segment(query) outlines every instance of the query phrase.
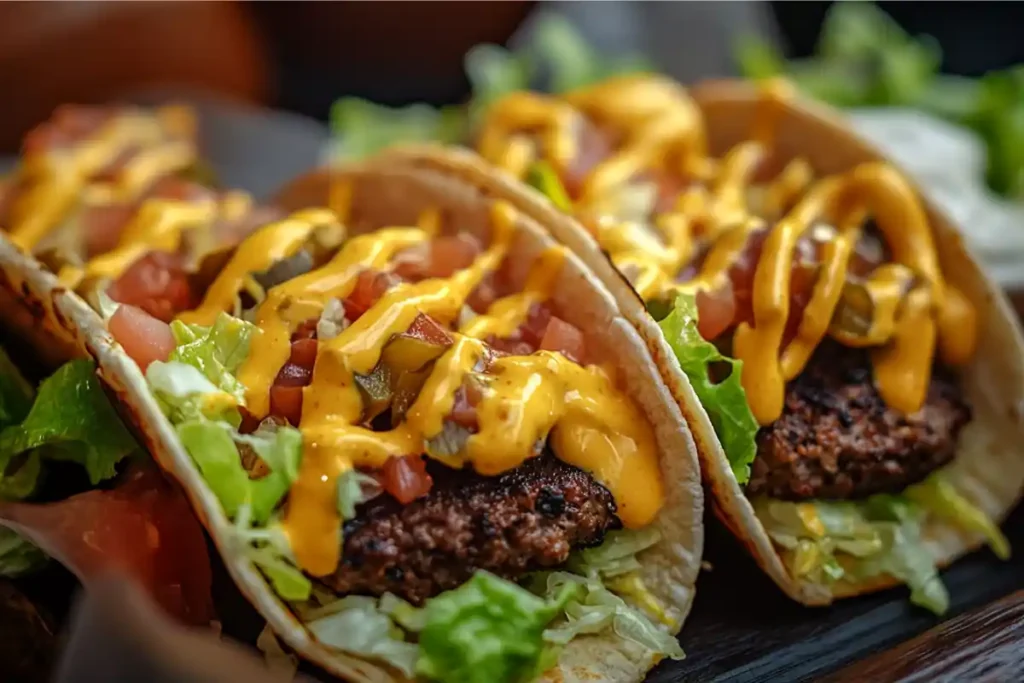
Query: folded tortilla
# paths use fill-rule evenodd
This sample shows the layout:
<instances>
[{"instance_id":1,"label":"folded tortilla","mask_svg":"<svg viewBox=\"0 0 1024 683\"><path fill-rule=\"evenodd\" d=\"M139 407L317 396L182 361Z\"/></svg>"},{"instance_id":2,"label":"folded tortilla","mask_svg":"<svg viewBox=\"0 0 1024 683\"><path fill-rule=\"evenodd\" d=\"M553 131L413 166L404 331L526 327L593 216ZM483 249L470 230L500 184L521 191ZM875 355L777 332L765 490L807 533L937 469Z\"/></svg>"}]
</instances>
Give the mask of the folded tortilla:
<instances>
[{"instance_id":1,"label":"folded tortilla","mask_svg":"<svg viewBox=\"0 0 1024 683\"><path fill-rule=\"evenodd\" d=\"M573 254L568 254L550 300L558 314L585 333L587 341L604 361L614 366L624 391L648 417L657 444L667 497L653 525L660 533L661 541L639 555L642 579L678 632L691 606L703 548L703 500L696 446L687 425L638 331L624 318L612 296ZM158 463L180 482L241 591L291 649L335 675L354 681L404 680L398 672L322 644L300 620L297 611L281 600L239 545L236 530L160 408L141 370L111 337L100 316L78 296L61 288L54 276L0 238L0 268L9 275L4 284L31 280L34 300L46 301L44 323L98 361L102 377L112 387ZM331 183L344 180L352 189L350 232L358 233L396 225L414 225L424 209L437 209L465 230L487 240L495 196L442 172L404 167L384 160L301 178L280 193L279 204L288 209L327 204ZM640 681L655 662L649 651L607 629L600 633L575 637L563 650L556 666L545 674L543 679L563 681L589 680ZM520 287L534 258L556 242L535 221L518 211L510 256L519 267L512 277Z\"/></svg>"},{"instance_id":2,"label":"folded tortilla","mask_svg":"<svg viewBox=\"0 0 1024 683\"><path fill-rule=\"evenodd\" d=\"M829 585L803 580L790 572L737 481L709 419L654 319L625 277L618 272L593 236L569 215L562 212L547 197L503 171L495 169L471 152L427 145L412 145L390 149L386 154L395 163L412 169L437 170L476 186L481 191L506 197L579 255L614 296L624 316L635 326L657 363L693 433L716 514L747 547L762 569L792 598L808 605L828 605L833 599L870 592L900 583L887 575L859 582L839 581ZM1024 458L1019 445L1024 439L1024 342L1020 325L1004 293L984 271L950 221L922 197L946 281L958 288L976 308L980 332L978 348L969 365L958 368L966 397L973 408L973 419L960 435L956 458L942 471L957 492L992 519L1001 521L1021 498L1024 487ZM819 177L844 172L863 162L886 161L878 151L856 136L837 113L819 105L791 99L779 102L775 113L772 151L782 162L803 157ZM748 139L764 97L754 85L724 80L699 86L692 93L705 122L709 154L718 158L735 145ZM921 532L924 541L937 566L944 566L981 545L983 537L929 517Z\"/></svg>"}]
</instances>

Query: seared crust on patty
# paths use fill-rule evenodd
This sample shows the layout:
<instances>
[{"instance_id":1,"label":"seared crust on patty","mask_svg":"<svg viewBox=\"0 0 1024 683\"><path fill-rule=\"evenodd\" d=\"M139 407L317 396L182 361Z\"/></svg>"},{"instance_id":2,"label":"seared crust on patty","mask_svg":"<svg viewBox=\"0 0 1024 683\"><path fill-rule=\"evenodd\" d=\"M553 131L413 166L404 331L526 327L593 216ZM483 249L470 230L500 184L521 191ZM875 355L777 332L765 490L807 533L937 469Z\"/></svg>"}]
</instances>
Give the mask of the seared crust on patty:
<instances>
[{"instance_id":1,"label":"seared crust on patty","mask_svg":"<svg viewBox=\"0 0 1024 683\"><path fill-rule=\"evenodd\" d=\"M485 477L469 471L456 471L431 463L430 472L436 482L429 495L403 506L385 494L358 509L356 519L345 524L342 561L335 573L322 581L337 592L379 595L389 591L419 605L426 598L463 584L479 568L513 580L529 571L556 566L566 561L572 548L599 544L608 530L619 527L614 500L609 492L586 473L545 453L498 477Z\"/></svg>"},{"instance_id":2,"label":"seared crust on patty","mask_svg":"<svg viewBox=\"0 0 1024 683\"><path fill-rule=\"evenodd\" d=\"M757 438L758 452L747 489L748 495L762 495L791 500L817 498L850 499L883 492L894 493L924 478L953 459L960 430L971 420L971 411L951 374L936 367L923 408L915 414L905 415L887 406L874 386L869 353L830 342L821 345L802 374L787 386L783 414L776 422L761 429Z\"/></svg>"}]
</instances>

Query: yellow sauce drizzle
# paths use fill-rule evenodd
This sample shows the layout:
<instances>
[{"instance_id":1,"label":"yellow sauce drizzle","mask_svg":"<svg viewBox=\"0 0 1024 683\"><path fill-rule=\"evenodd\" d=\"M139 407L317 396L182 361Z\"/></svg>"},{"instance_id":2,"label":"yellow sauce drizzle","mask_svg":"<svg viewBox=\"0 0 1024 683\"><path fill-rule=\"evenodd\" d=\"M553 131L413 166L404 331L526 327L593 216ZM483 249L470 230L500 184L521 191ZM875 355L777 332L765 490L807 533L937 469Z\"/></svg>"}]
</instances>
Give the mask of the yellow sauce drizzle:
<instances>
[{"instance_id":1,"label":"yellow sauce drizzle","mask_svg":"<svg viewBox=\"0 0 1024 683\"><path fill-rule=\"evenodd\" d=\"M492 218L494 227L490 246L468 267L449 277L396 286L334 339L320 342L311 384L305 388L301 424L305 447L299 475L290 492L284 525L299 567L316 577L332 573L340 560L340 517L337 507L337 476L354 467L380 467L390 457L427 453L453 467L471 466L485 475L499 474L540 453L536 447L548 437L558 458L592 472L613 494L626 527L650 524L664 500L655 441L649 425L636 406L616 389L608 372L597 366L582 367L553 352L541 352L525 357L501 357L480 373L486 350L480 339L452 332L454 343L437 359L403 423L389 432L374 432L359 425L364 405L354 376L368 374L376 367L389 340L408 329L417 315L426 314L442 322L452 322L482 277L500 267L514 236L515 214L507 204L496 203ZM240 376L248 388L249 409L266 407L265 399L257 405L256 391L266 393L288 351L287 324L280 317L280 291L288 287L300 297L309 293L308 286L287 284L271 290L257 317L262 332L256 340L274 339L274 343L253 348ZM482 335L509 331L528 309L527 301L540 300L553 287L565 253L560 246L541 253L531 271L525 291L494 303L480 323L469 325ZM371 245L384 244L373 251L380 261L398 235L428 237L422 230L394 228L352 239L366 242L335 263L304 277L310 282L333 280L330 287L321 285L312 297L321 308L328 292L340 293L342 272L351 283L358 274L356 252L366 255ZM442 432L458 391L465 381L478 381L481 398L476 407L479 428L455 454L430 445ZM279 347L285 352L277 356L267 349Z\"/></svg>"},{"instance_id":2,"label":"yellow sauce drizzle","mask_svg":"<svg viewBox=\"0 0 1024 683\"><path fill-rule=\"evenodd\" d=\"M101 183L111 189L111 198L131 199L163 175L186 169L196 161L195 147L190 140L170 138L174 135L190 136L195 124L188 110L173 107L158 111L156 115L131 112L117 114L86 139L70 148L30 155L24 159L22 172L28 184L27 189L16 199L11 211L11 223L8 227L13 243L30 252L72 209L77 199L95 175L111 164L123 153L129 150L139 150L111 183Z\"/></svg>"}]
</instances>

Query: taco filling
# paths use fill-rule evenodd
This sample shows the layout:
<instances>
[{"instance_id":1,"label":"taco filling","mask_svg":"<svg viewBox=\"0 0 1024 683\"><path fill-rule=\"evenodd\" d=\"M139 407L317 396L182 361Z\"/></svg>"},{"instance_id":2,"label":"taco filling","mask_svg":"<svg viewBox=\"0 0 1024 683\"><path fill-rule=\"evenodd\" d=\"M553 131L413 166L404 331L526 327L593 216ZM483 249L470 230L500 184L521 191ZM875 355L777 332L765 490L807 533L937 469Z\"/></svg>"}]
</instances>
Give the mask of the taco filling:
<instances>
[{"instance_id":1,"label":"taco filling","mask_svg":"<svg viewBox=\"0 0 1024 683\"><path fill-rule=\"evenodd\" d=\"M753 124L752 140L733 147L722 159L707 158L701 116L683 90L658 78L626 76L556 98L516 92L495 103L484 117L476 142L484 157L527 181L581 221L654 314L710 418L736 478L794 579L830 586L836 593L889 576L910 585L913 601L941 614L949 602L921 529L926 520L938 520L986 537L997 556L1008 557L1008 544L995 523L953 488L942 471L956 457L959 435L973 415L953 370L971 360L978 334L975 310L963 293L945 281L925 213L912 189L894 169L882 163L863 164L840 176L815 180L808 164L799 158L785 163L771 154L772 123L787 91L777 83L768 86Z\"/></svg>"},{"instance_id":2,"label":"taco filling","mask_svg":"<svg viewBox=\"0 0 1024 683\"><path fill-rule=\"evenodd\" d=\"M642 579L643 553L662 539L653 522L666 501L654 431L645 414L622 387L605 349L568 320L552 299L568 252L551 245L524 262L517 254L516 214L507 203L494 203L489 239L447 223L441 211L425 210L417 225L358 232L341 187L338 213L314 208L263 224L234 247L191 306L167 306L158 317L143 300L112 302L103 311L112 335L143 370L150 388L211 490L235 525L237 550L256 565L319 642L433 681L475 680L472 671L487 671L488 680L527 681L555 663L560 647L585 634L613 633L656 659L683 655L674 637L679 613L653 596ZM150 300L178 300L160 287L146 287Z\"/></svg>"}]
</instances>

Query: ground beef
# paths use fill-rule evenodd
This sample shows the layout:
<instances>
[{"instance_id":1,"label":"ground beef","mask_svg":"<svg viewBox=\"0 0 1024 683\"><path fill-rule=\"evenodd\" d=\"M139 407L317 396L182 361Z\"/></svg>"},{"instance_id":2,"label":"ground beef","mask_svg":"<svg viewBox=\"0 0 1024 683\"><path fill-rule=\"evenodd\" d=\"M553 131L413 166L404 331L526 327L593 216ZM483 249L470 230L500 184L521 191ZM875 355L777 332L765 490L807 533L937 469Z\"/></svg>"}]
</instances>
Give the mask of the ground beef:
<instances>
[{"instance_id":1,"label":"ground beef","mask_svg":"<svg viewBox=\"0 0 1024 683\"><path fill-rule=\"evenodd\" d=\"M566 561L572 548L599 544L607 531L620 526L611 494L587 474L546 453L501 476L485 477L466 471L454 471L431 462L430 473L435 483L429 495L404 506L384 494L361 508L355 519L345 524L342 562L337 571L323 582L340 593L381 594L388 591L419 604L427 598L465 583L478 568L514 580L529 571L556 566Z\"/></svg>"},{"instance_id":2,"label":"ground beef","mask_svg":"<svg viewBox=\"0 0 1024 683\"><path fill-rule=\"evenodd\" d=\"M787 386L784 411L776 422L761 429L757 438L758 451L747 493L791 500L814 498L851 499L883 492L897 492L952 460L960 431L972 416L953 376L941 369L934 370L924 407L913 415L904 415L886 405L874 385L869 355L865 351L843 347L832 341L820 346L803 373Z\"/></svg>"}]
</instances>

